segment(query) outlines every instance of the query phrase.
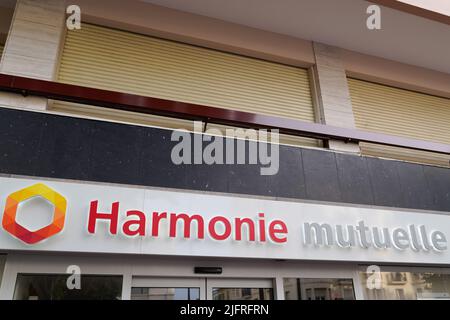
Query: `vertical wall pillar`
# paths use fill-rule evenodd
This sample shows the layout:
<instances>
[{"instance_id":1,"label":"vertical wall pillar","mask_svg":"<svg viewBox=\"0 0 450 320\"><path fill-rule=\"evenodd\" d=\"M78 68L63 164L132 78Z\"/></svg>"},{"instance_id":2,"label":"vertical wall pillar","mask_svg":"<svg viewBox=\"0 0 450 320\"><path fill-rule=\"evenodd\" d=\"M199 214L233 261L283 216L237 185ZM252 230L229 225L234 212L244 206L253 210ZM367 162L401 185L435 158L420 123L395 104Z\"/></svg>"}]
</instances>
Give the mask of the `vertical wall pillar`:
<instances>
[{"instance_id":1,"label":"vertical wall pillar","mask_svg":"<svg viewBox=\"0 0 450 320\"><path fill-rule=\"evenodd\" d=\"M4 54L0 66L0 73L15 75L45 80L55 80L57 71L61 47L62 47L65 24L65 0L17 0L13 18L4 50ZM47 108L47 99L34 97L23 97L19 95L4 93L0 93L0 106L5 106L43 110Z\"/></svg>"},{"instance_id":2,"label":"vertical wall pillar","mask_svg":"<svg viewBox=\"0 0 450 320\"><path fill-rule=\"evenodd\" d=\"M341 61L339 48L334 47L319 43L314 42L313 45L316 63L313 74L315 87L317 92L318 114L321 123L333 126L348 128L355 128L355 122L345 70ZM334 150L359 153L360 149L358 143L348 143L341 141L329 140L329 148Z\"/></svg>"},{"instance_id":3,"label":"vertical wall pillar","mask_svg":"<svg viewBox=\"0 0 450 320\"><path fill-rule=\"evenodd\" d=\"M1 288L2 279L7 257L6 254L0 254L0 286Z\"/></svg>"},{"instance_id":4,"label":"vertical wall pillar","mask_svg":"<svg viewBox=\"0 0 450 320\"><path fill-rule=\"evenodd\" d=\"M14 271L14 266L11 266L12 261L11 256L11 254L9 254L4 261L3 272L0 282L0 300L13 300L15 282L16 274ZM5 256L2 258L5 259Z\"/></svg>"}]
</instances>

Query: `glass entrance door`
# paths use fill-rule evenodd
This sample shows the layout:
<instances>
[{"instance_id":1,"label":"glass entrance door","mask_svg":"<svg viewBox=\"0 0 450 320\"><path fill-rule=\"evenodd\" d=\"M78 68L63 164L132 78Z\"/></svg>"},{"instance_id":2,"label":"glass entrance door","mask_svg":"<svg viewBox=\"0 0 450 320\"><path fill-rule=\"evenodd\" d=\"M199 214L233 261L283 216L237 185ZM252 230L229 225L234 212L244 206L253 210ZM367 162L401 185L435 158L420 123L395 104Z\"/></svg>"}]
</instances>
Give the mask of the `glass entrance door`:
<instances>
[{"instance_id":1,"label":"glass entrance door","mask_svg":"<svg viewBox=\"0 0 450 320\"><path fill-rule=\"evenodd\" d=\"M131 292L131 300L204 300L206 296L205 293L205 278L143 278L137 277L139 278L133 278Z\"/></svg>"},{"instance_id":2,"label":"glass entrance door","mask_svg":"<svg viewBox=\"0 0 450 320\"><path fill-rule=\"evenodd\" d=\"M206 278L207 298L209 300L273 300L274 298L273 280L269 279L229 279L219 278L221 279Z\"/></svg>"},{"instance_id":3,"label":"glass entrance door","mask_svg":"<svg viewBox=\"0 0 450 320\"><path fill-rule=\"evenodd\" d=\"M179 278L135 277L132 282L131 295L131 300L234 300L270 300L274 299L273 281L269 279L237 279L215 278Z\"/></svg>"}]
</instances>

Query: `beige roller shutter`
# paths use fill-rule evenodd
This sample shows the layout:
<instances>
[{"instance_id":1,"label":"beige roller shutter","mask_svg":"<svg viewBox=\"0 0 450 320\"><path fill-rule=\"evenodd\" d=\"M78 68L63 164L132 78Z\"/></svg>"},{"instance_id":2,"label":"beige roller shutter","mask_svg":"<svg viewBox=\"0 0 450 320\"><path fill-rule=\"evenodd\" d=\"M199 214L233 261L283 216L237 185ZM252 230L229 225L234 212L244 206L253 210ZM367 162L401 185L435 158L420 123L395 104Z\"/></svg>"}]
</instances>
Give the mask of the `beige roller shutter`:
<instances>
[{"instance_id":1,"label":"beige roller shutter","mask_svg":"<svg viewBox=\"0 0 450 320\"><path fill-rule=\"evenodd\" d=\"M303 69L222 52L166 40L88 24L83 24L82 30L68 31L60 64L59 81L66 83L87 86L179 101L296 119L311 122L315 121L307 69ZM62 106L56 102L54 109L64 109L67 113L71 110L70 105ZM171 119L166 127L178 127L178 123ZM164 126L164 118L159 118L156 125ZM302 143L316 143L308 139L300 139ZM91 108L85 108L87 113L97 112ZM72 109L84 112L81 106ZM105 114L112 111L101 111Z\"/></svg>"},{"instance_id":2,"label":"beige roller shutter","mask_svg":"<svg viewBox=\"0 0 450 320\"><path fill-rule=\"evenodd\" d=\"M399 136L442 143L450 144L450 99L443 98L359 80L353 79L348 79L353 109L357 128L363 130L384 133ZM361 149L364 154L444 166L449 167L450 156L426 152L415 151L402 148L389 147L371 144L361 143Z\"/></svg>"},{"instance_id":3,"label":"beige roller shutter","mask_svg":"<svg viewBox=\"0 0 450 320\"><path fill-rule=\"evenodd\" d=\"M0 44L0 58L1 60L4 49L4 45L2 44Z\"/></svg>"}]
</instances>

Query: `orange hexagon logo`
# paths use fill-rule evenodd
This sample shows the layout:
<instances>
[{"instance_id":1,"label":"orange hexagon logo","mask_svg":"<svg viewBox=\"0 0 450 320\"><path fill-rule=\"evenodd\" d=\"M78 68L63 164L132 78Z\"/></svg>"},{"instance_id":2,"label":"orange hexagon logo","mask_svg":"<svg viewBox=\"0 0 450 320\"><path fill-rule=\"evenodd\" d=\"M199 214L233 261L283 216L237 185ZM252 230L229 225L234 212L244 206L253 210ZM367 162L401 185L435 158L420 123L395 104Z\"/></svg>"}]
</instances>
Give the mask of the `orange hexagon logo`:
<instances>
[{"instance_id":1,"label":"orange hexagon logo","mask_svg":"<svg viewBox=\"0 0 450 320\"><path fill-rule=\"evenodd\" d=\"M53 236L61 231L64 227L67 204L66 199L61 195L52 189L41 183L39 183L15 192L9 195L6 202L2 223L4 229L12 235L17 238L28 244L34 244ZM31 231L19 224L16 220L17 211L20 203L34 197L41 197L49 202L54 206L53 221L47 226L35 231Z\"/></svg>"}]
</instances>

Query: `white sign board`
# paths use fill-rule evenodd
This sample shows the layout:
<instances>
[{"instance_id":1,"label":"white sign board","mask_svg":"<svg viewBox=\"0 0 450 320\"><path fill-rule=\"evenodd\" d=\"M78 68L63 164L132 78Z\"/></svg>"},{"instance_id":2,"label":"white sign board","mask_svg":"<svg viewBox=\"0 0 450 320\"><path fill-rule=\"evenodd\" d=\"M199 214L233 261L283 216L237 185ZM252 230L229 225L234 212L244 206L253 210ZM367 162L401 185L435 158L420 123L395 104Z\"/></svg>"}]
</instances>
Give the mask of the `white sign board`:
<instances>
[{"instance_id":1,"label":"white sign board","mask_svg":"<svg viewBox=\"0 0 450 320\"><path fill-rule=\"evenodd\" d=\"M446 243L450 235L450 215L322 204L268 200L218 195L89 184L7 178L0 178L0 213L2 220L0 231L0 250L15 251L36 251L133 254L215 257L375 262L450 264L450 254Z\"/></svg>"}]
</instances>

